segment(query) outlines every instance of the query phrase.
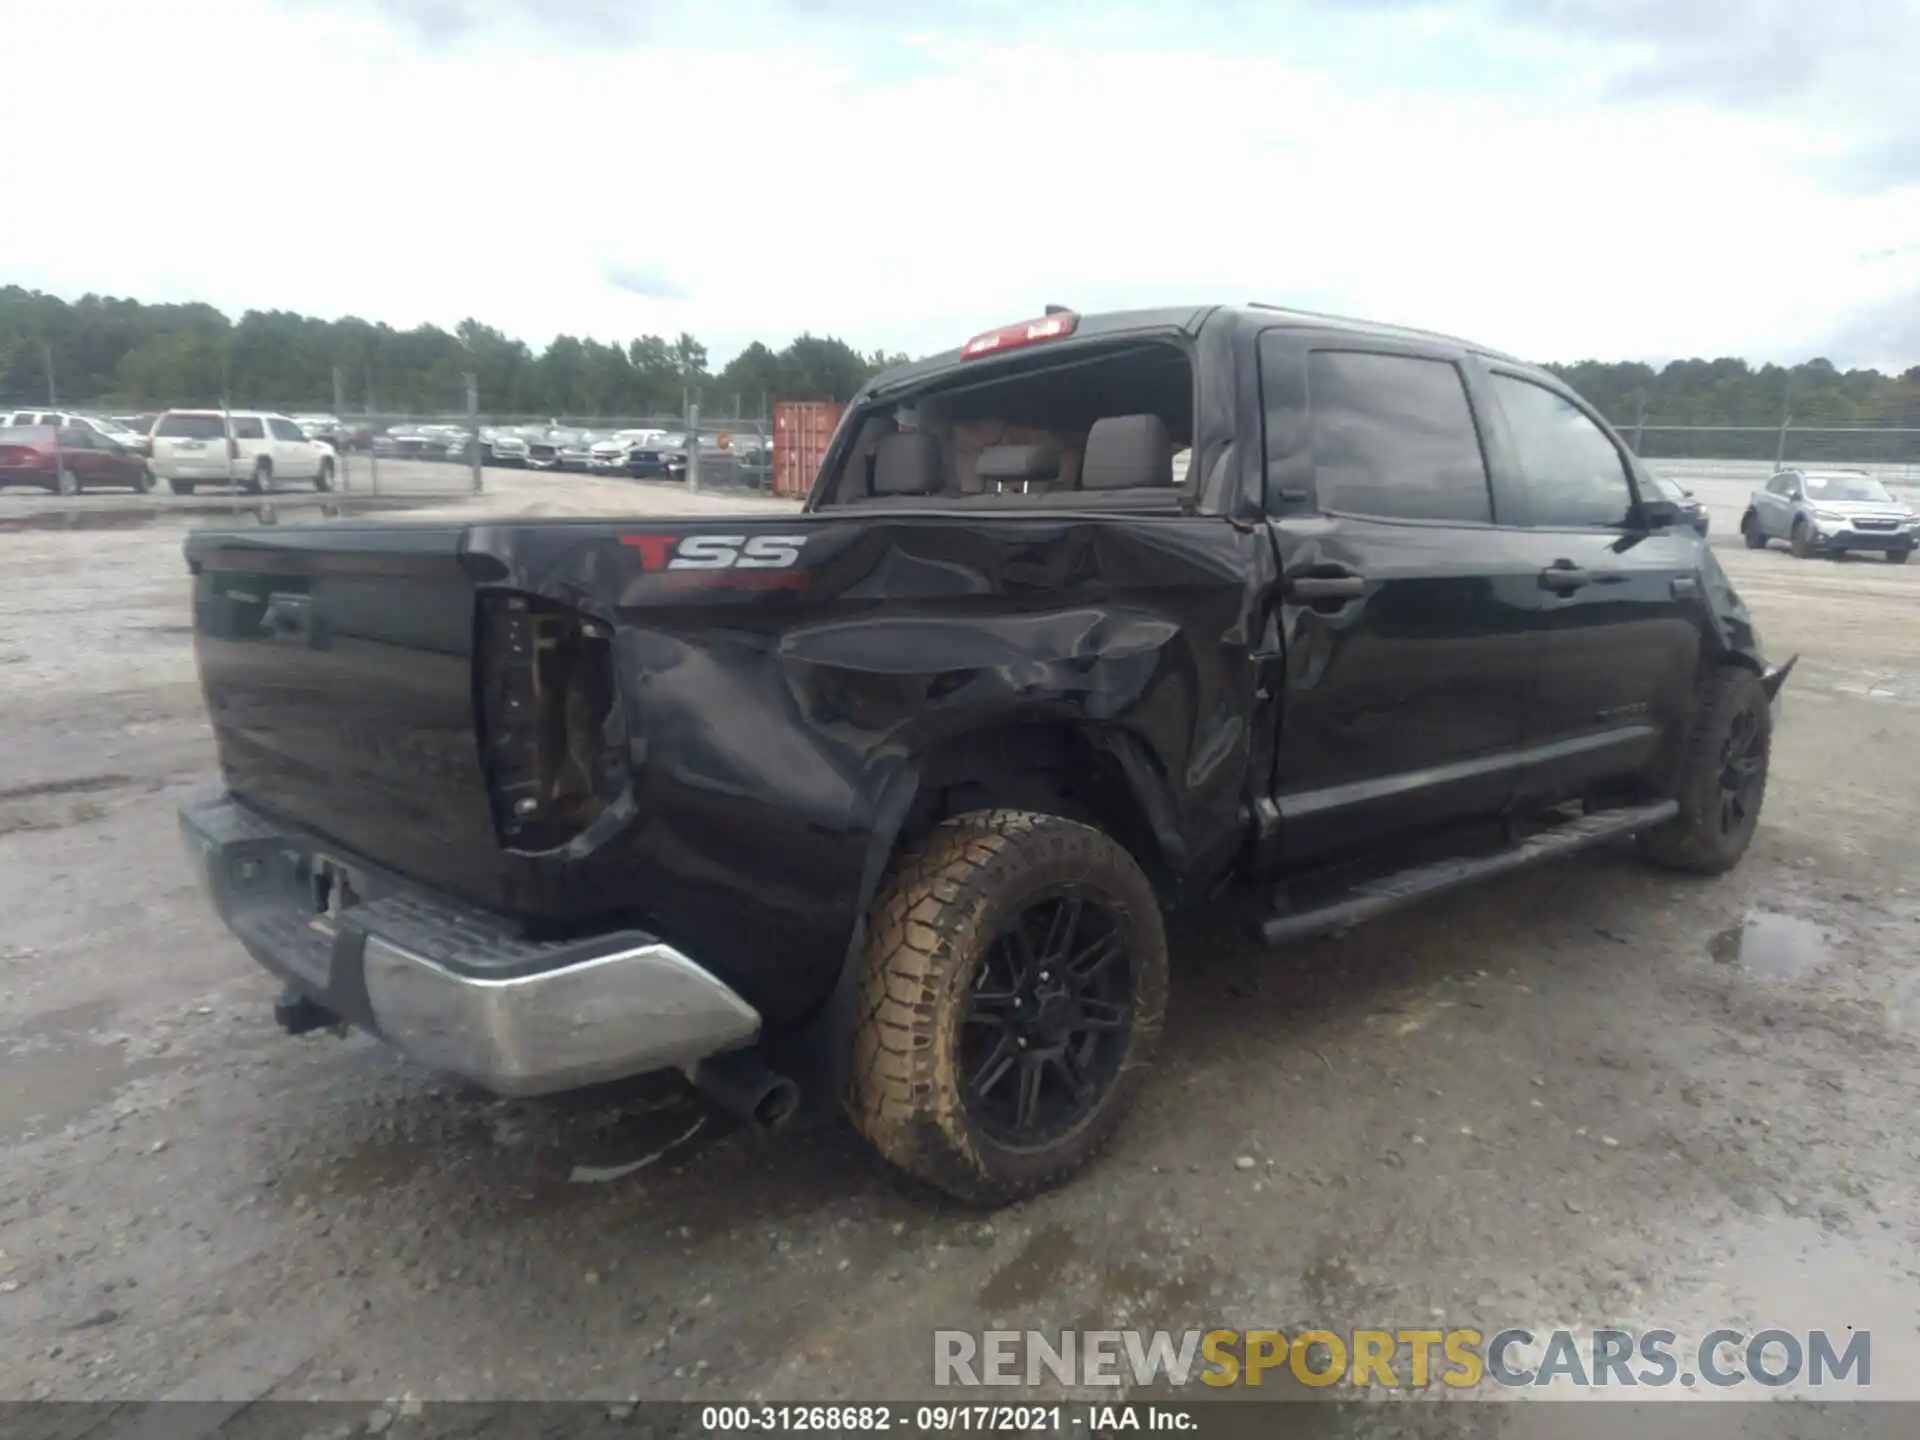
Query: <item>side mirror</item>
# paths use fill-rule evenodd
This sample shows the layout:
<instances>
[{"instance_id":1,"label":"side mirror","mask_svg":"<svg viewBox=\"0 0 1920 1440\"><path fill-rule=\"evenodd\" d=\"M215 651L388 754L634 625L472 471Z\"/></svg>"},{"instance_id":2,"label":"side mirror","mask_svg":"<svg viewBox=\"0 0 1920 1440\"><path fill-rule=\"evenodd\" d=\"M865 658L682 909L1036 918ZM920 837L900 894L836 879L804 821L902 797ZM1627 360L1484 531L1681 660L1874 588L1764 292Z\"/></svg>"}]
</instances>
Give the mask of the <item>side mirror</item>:
<instances>
[{"instance_id":1,"label":"side mirror","mask_svg":"<svg viewBox=\"0 0 1920 1440\"><path fill-rule=\"evenodd\" d=\"M1646 498L1640 502L1640 520L1647 529L1669 528L1680 523L1683 517L1680 508L1675 502L1662 498Z\"/></svg>"}]
</instances>

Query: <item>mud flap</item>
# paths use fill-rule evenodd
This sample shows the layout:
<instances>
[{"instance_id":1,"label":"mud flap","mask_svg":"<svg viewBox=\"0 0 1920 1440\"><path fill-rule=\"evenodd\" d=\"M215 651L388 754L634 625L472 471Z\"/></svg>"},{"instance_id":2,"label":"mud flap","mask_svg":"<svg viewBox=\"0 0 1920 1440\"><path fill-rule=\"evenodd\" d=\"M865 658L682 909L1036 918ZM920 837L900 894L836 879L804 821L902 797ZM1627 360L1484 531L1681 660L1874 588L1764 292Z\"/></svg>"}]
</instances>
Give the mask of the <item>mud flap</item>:
<instances>
[{"instance_id":1,"label":"mud flap","mask_svg":"<svg viewBox=\"0 0 1920 1440\"><path fill-rule=\"evenodd\" d=\"M1768 670L1761 676L1763 688L1768 696L1773 724L1777 726L1781 716L1782 708L1779 696L1785 681L1799 659L1797 653L1782 665Z\"/></svg>"}]
</instances>

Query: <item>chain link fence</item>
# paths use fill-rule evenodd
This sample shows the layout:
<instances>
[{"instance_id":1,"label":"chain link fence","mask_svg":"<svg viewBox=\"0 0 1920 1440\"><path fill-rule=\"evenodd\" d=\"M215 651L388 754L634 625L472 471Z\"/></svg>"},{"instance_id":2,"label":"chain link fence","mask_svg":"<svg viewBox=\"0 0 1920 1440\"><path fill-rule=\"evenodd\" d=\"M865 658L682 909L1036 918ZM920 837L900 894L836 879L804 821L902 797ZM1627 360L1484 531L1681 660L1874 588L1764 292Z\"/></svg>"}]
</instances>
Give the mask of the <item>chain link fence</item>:
<instances>
[{"instance_id":1,"label":"chain link fence","mask_svg":"<svg viewBox=\"0 0 1920 1440\"><path fill-rule=\"evenodd\" d=\"M683 412L668 414L538 414L482 411L476 391L471 406L435 410L381 409L287 405L268 407L291 417L309 437L330 443L339 455L338 481L347 493L393 496L481 493L491 472L512 471L591 476L607 479L672 481L697 489L768 492L772 486L772 427L767 416L710 415L691 401Z\"/></svg>"},{"instance_id":2,"label":"chain link fence","mask_svg":"<svg viewBox=\"0 0 1920 1440\"><path fill-rule=\"evenodd\" d=\"M1745 479L1763 477L1786 465L1862 468L1886 483L1920 485L1920 428L1845 426L1749 426L1619 425L1615 426L1640 455L1661 470L1677 474Z\"/></svg>"}]
</instances>

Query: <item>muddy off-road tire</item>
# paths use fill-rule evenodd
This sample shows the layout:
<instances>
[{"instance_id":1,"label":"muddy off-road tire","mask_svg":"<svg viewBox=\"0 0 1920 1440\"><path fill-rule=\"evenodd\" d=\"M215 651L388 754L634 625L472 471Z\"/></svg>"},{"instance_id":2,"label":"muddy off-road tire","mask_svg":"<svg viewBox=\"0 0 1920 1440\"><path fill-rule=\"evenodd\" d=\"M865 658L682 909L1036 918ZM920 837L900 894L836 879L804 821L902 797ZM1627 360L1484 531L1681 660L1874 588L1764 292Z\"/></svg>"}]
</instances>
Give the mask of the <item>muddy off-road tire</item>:
<instances>
[{"instance_id":1,"label":"muddy off-road tire","mask_svg":"<svg viewBox=\"0 0 1920 1440\"><path fill-rule=\"evenodd\" d=\"M1167 946L1160 908L1150 883L1127 851L1098 829L1055 816L994 809L951 818L899 858L874 907L860 975L847 1102L852 1121L885 1158L903 1170L973 1204L1000 1205L1063 1180L1095 1154L1120 1125L1157 1047L1167 995Z\"/></svg>"},{"instance_id":2,"label":"muddy off-road tire","mask_svg":"<svg viewBox=\"0 0 1920 1440\"><path fill-rule=\"evenodd\" d=\"M1647 857L1666 867L1702 874L1722 874L1738 863L1752 839L1764 797L1770 753L1772 716L1768 696L1757 675L1739 666L1716 666L1702 684L1673 795L1681 807L1677 819L1640 837L1640 848Z\"/></svg>"}]
</instances>

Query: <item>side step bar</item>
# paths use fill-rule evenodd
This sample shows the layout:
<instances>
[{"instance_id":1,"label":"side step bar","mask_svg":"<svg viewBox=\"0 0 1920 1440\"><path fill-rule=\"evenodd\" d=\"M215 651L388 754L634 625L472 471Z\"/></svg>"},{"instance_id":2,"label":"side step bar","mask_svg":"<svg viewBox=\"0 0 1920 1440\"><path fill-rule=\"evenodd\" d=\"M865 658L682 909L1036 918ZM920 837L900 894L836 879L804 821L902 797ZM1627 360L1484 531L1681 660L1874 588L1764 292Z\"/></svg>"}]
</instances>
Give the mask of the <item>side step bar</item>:
<instances>
[{"instance_id":1,"label":"side step bar","mask_svg":"<svg viewBox=\"0 0 1920 1440\"><path fill-rule=\"evenodd\" d=\"M1418 866L1358 884L1341 898L1313 908L1279 915L1263 922L1259 935L1267 944L1279 944L1346 928L1425 899L1489 878L1578 851L1592 845L1666 822L1678 814L1678 803L1670 799L1648 804L1601 811L1576 818L1529 836L1511 847L1483 857L1449 859Z\"/></svg>"}]
</instances>

